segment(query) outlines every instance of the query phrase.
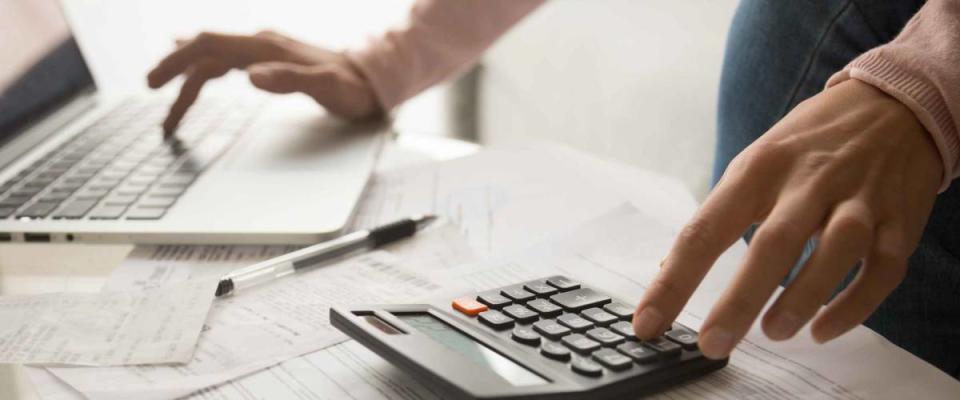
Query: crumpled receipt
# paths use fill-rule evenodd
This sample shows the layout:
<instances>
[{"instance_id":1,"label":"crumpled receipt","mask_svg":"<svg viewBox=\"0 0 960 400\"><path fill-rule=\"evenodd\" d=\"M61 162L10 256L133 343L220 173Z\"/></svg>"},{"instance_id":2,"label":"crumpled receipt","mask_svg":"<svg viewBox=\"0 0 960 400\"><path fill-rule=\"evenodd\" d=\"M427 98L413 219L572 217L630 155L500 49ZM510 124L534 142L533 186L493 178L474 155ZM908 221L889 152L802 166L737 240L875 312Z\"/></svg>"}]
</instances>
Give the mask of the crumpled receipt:
<instances>
[{"instance_id":1,"label":"crumpled receipt","mask_svg":"<svg viewBox=\"0 0 960 400\"><path fill-rule=\"evenodd\" d=\"M107 291L96 293L60 293L8 296L0 298L0 363L48 365L99 366L184 363L191 360L205 320L212 304L217 283L216 279L186 281L150 290L122 291Z\"/></svg>"}]
</instances>

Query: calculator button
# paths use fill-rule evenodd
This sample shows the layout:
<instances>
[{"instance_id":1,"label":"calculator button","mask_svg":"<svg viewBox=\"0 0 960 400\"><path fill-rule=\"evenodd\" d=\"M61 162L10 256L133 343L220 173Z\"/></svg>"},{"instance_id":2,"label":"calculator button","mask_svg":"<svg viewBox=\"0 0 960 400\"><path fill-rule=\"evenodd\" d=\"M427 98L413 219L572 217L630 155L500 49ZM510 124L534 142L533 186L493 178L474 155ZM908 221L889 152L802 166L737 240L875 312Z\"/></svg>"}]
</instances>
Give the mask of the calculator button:
<instances>
[{"instance_id":1,"label":"calculator button","mask_svg":"<svg viewBox=\"0 0 960 400\"><path fill-rule=\"evenodd\" d=\"M493 309L499 309L511 304L513 304L511 300L497 293L490 292L482 294L477 297L477 301L478 301L488 306Z\"/></svg>"},{"instance_id":2,"label":"calculator button","mask_svg":"<svg viewBox=\"0 0 960 400\"><path fill-rule=\"evenodd\" d=\"M628 369L632 367L632 359L618 352L611 349L602 349L592 353L592 358L604 366L611 369L611 370L620 371Z\"/></svg>"},{"instance_id":3,"label":"calculator button","mask_svg":"<svg viewBox=\"0 0 960 400\"><path fill-rule=\"evenodd\" d=\"M631 307L618 302L613 302L603 306L604 310L616 316L620 319L626 321L631 320L634 311L634 307Z\"/></svg>"},{"instance_id":4,"label":"calculator button","mask_svg":"<svg viewBox=\"0 0 960 400\"><path fill-rule=\"evenodd\" d=\"M621 321L613 324L608 327L611 330L623 336L627 339L632 340L636 340L635 332L631 323L625 321Z\"/></svg>"},{"instance_id":5,"label":"calculator button","mask_svg":"<svg viewBox=\"0 0 960 400\"><path fill-rule=\"evenodd\" d=\"M600 326L605 326L617 321L617 317L599 308L592 308L584 310L580 315Z\"/></svg>"},{"instance_id":6,"label":"calculator button","mask_svg":"<svg viewBox=\"0 0 960 400\"><path fill-rule=\"evenodd\" d=\"M669 357L679 355L681 352L681 346L673 342L662 337L643 342L644 345L654 350L663 357Z\"/></svg>"},{"instance_id":7,"label":"calculator button","mask_svg":"<svg viewBox=\"0 0 960 400\"><path fill-rule=\"evenodd\" d=\"M561 276L554 276L547 279L546 283L556 288L561 292L566 291L572 290L580 288L580 284L565 277Z\"/></svg>"},{"instance_id":8,"label":"calculator button","mask_svg":"<svg viewBox=\"0 0 960 400\"><path fill-rule=\"evenodd\" d=\"M535 298L534 294L526 290L520 285L516 285L501 289L501 294L506 297L515 301L520 302L524 302Z\"/></svg>"},{"instance_id":9,"label":"calculator button","mask_svg":"<svg viewBox=\"0 0 960 400\"><path fill-rule=\"evenodd\" d=\"M593 326L591 322L575 314L563 314L556 319L561 324L573 330L574 331L581 332L585 331Z\"/></svg>"},{"instance_id":10,"label":"calculator button","mask_svg":"<svg viewBox=\"0 0 960 400\"><path fill-rule=\"evenodd\" d=\"M619 335L608 329L604 328L596 328L589 330L586 334L589 338L594 340L600 343L604 346L613 346L622 343L624 340L623 336Z\"/></svg>"},{"instance_id":11,"label":"calculator button","mask_svg":"<svg viewBox=\"0 0 960 400\"><path fill-rule=\"evenodd\" d=\"M534 329L541 334L553 340L557 340L561 337L570 333L570 329L557 323L555 320L543 320L533 324Z\"/></svg>"},{"instance_id":12,"label":"calculator button","mask_svg":"<svg viewBox=\"0 0 960 400\"><path fill-rule=\"evenodd\" d=\"M560 314L562 310L561 307L545 299L537 299L526 303L527 307L532 309L543 317L546 318L551 318L556 316Z\"/></svg>"},{"instance_id":13,"label":"calculator button","mask_svg":"<svg viewBox=\"0 0 960 400\"><path fill-rule=\"evenodd\" d=\"M586 354L598 349L601 347L600 343L590 339L581 334L572 334L562 338L561 341L568 347L577 352Z\"/></svg>"},{"instance_id":14,"label":"calculator button","mask_svg":"<svg viewBox=\"0 0 960 400\"><path fill-rule=\"evenodd\" d=\"M526 290L533 293L538 297L549 297L549 296L557 293L558 289L554 287L549 285L544 281L535 281L527 283L523 286Z\"/></svg>"},{"instance_id":15,"label":"calculator button","mask_svg":"<svg viewBox=\"0 0 960 400\"><path fill-rule=\"evenodd\" d=\"M607 296L588 288L582 288L554 295L550 297L551 301L560 305L565 309L569 311L578 311L589 308L601 306L611 301L610 297Z\"/></svg>"},{"instance_id":16,"label":"calculator button","mask_svg":"<svg viewBox=\"0 0 960 400\"><path fill-rule=\"evenodd\" d=\"M460 298L454 300L452 304L453 308L462 313L470 316L474 316L484 311L488 311L488 307L482 303L481 303L470 297L466 297Z\"/></svg>"},{"instance_id":17,"label":"calculator button","mask_svg":"<svg viewBox=\"0 0 960 400\"><path fill-rule=\"evenodd\" d=\"M616 347L617 351L618 351L629 357L639 364L644 364L651 363L657 360L660 356L655 351L636 342L626 342Z\"/></svg>"},{"instance_id":18,"label":"calculator button","mask_svg":"<svg viewBox=\"0 0 960 400\"><path fill-rule=\"evenodd\" d=\"M515 341L532 346L536 346L540 344L541 339L540 335L531 328L527 327L520 326L515 328L512 332L511 336Z\"/></svg>"},{"instance_id":19,"label":"calculator button","mask_svg":"<svg viewBox=\"0 0 960 400\"><path fill-rule=\"evenodd\" d=\"M520 323L530 323L535 321L539 319L538 314L528 308L518 304L514 304L506 307L501 310L508 316L514 319Z\"/></svg>"},{"instance_id":20,"label":"calculator button","mask_svg":"<svg viewBox=\"0 0 960 400\"><path fill-rule=\"evenodd\" d=\"M552 342L546 342L541 345L540 352L545 357L560 361L566 361L570 359L571 353L569 349L562 345L558 343Z\"/></svg>"},{"instance_id":21,"label":"calculator button","mask_svg":"<svg viewBox=\"0 0 960 400\"><path fill-rule=\"evenodd\" d=\"M690 350L696 350L697 348L698 335L696 333L683 329L675 329L667 332L665 335L666 338L680 345L685 349Z\"/></svg>"},{"instance_id":22,"label":"calculator button","mask_svg":"<svg viewBox=\"0 0 960 400\"><path fill-rule=\"evenodd\" d=\"M501 330L509 328L514 325L514 320L499 311L493 310L489 310L479 314L479 320L484 324L496 330Z\"/></svg>"},{"instance_id":23,"label":"calculator button","mask_svg":"<svg viewBox=\"0 0 960 400\"><path fill-rule=\"evenodd\" d=\"M591 359L576 357L571 364L571 369L575 372L582 375L593 377L597 377L602 376L603 372L602 366L597 363L590 360Z\"/></svg>"}]
</instances>

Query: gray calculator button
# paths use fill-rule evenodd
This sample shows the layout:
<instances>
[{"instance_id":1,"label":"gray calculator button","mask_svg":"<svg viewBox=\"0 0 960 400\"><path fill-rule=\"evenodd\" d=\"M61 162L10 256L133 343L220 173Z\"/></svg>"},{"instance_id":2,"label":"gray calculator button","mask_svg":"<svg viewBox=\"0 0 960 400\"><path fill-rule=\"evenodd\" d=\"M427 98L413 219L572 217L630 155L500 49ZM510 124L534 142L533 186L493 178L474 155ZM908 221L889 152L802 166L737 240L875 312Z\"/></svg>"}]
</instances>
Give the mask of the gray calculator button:
<instances>
[{"instance_id":1,"label":"gray calculator button","mask_svg":"<svg viewBox=\"0 0 960 400\"><path fill-rule=\"evenodd\" d=\"M642 364L650 363L656 361L659 357L655 351L636 342L626 342L616 347L617 350L632 359L636 362Z\"/></svg>"},{"instance_id":2,"label":"gray calculator button","mask_svg":"<svg viewBox=\"0 0 960 400\"><path fill-rule=\"evenodd\" d=\"M635 308L623 304L618 302L613 302L603 306L604 310L616 316L620 319L626 321L631 320Z\"/></svg>"},{"instance_id":3,"label":"gray calculator button","mask_svg":"<svg viewBox=\"0 0 960 400\"><path fill-rule=\"evenodd\" d=\"M600 377L603 373L603 367L597 363L590 360L591 359L576 357L571 364L571 369L575 372L582 375L593 377Z\"/></svg>"},{"instance_id":4,"label":"gray calculator button","mask_svg":"<svg viewBox=\"0 0 960 400\"><path fill-rule=\"evenodd\" d=\"M560 305L566 310L575 312L589 308L601 306L612 301L610 297L588 288L581 288L554 295L550 297L551 301Z\"/></svg>"},{"instance_id":5,"label":"gray calculator button","mask_svg":"<svg viewBox=\"0 0 960 400\"><path fill-rule=\"evenodd\" d=\"M681 352L681 346L673 342L662 337L643 342L645 346L649 347L658 353L663 357L669 357L679 355Z\"/></svg>"},{"instance_id":6,"label":"gray calculator button","mask_svg":"<svg viewBox=\"0 0 960 400\"><path fill-rule=\"evenodd\" d=\"M557 288L560 291L567 291L577 289L581 287L579 283L562 276L553 276L546 280L547 284Z\"/></svg>"},{"instance_id":7,"label":"gray calculator button","mask_svg":"<svg viewBox=\"0 0 960 400\"><path fill-rule=\"evenodd\" d=\"M575 314L563 314L556 319L561 324L577 332L581 332L585 331L593 326L591 322Z\"/></svg>"},{"instance_id":8,"label":"gray calculator button","mask_svg":"<svg viewBox=\"0 0 960 400\"><path fill-rule=\"evenodd\" d=\"M536 346L540 344L541 339L540 335L531 328L527 327L520 326L515 328L512 332L511 337L516 341L527 345Z\"/></svg>"},{"instance_id":9,"label":"gray calculator button","mask_svg":"<svg viewBox=\"0 0 960 400\"><path fill-rule=\"evenodd\" d=\"M589 338L594 340L600 343L604 346L613 346L622 343L624 340L623 336L619 335L608 329L604 328L596 328L589 330L586 334Z\"/></svg>"},{"instance_id":10,"label":"gray calculator button","mask_svg":"<svg viewBox=\"0 0 960 400\"><path fill-rule=\"evenodd\" d=\"M529 301L526 305L545 318L551 318L556 316L560 314L562 310L561 306L556 305L545 299L537 299L535 300Z\"/></svg>"},{"instance_id":11,"label":"gray calculator button","mask_svg":"<svg viewBox=\"0 0 960 400\"><path fill-rule=\"evenodd\" d=\"M503 308L502 311L508 316L514 319L520 323L530 323L535 321L539 319L538 314L528 308L518 304L514 304Z\"/></svg>"},{"instance_id":12,"label":"gray calculator button","mask_svg":"<svg viewBox=\"0 0 960 400\"><path fill-rule=\"evenodd\" d=\"M523 287L528 291L533 293L539 297L547 297L557 293L558 289L554 287L547 284L546 281L540 280L526 283Z\"/></svg>"},{"instance_id":13,"label":"gray calculator button","mask_svg":"<svg viewBox=\"0 0 960 400\"><path fill-rule=\"evenodd\" d=\"M617 321L617 317L616 316L601 309L596 307L587 309L581 312L581 316L591 321L600 326L605 326Z\"/></svg>"},{"instance_id":14,"label":"gray calculator button","mask_svg":"<svg viewBox=\"0 0 960 400\"><path fill-rule=\"evenodd\" d=\"M623 336L629 340L636 340L635 332L631 323L623 321L620 321L609 326L608 328L613 331Z\"/></svg>"},{"instance_id":15,"label":"gray calculator button","mask_svg":"<svg viewBox=\"0 0 960 400\"><path fill-rule=\"evenodd\" d=\"M569 349L562 345L558 343L552 342L546 342L541 345L540 352L543 356L556 360L561 361L566 361L570 359L571 353Z\"/></svg>"},{"instance_id":16,"label":"gray calculator button","mask_svg":"<svg viewBox=\"0 0 960 400\"><path fill-rule=\"evenodd\" d=\"M555 320L542 320L544 321L539 321L533 324L533 328L541 334L553 340L556 340L570 333L570 329L557 323Z\"/></svg>"},{"instance_id":17,"label":"gray calculator button","mask_svg":"<svg viewBox=\"0 0 960 400\"><path fill-rule=\"evenodd\" d=\"M501 289L501 294L506 297L518 302L524 302L535 298L534 294L524 289L522 285L517 285Z\"/></svg>"},{"instance_id":18,"label":"gray calculator button","mask_svg":"<svg viewBox=\"0 0 960 400\"><path fill-rule=\"evenodd\" d=\"M698 335L694 332L683 329L675 329L667 332L665 335L666 338L680 345L685 349L690 350L696 350L697 348Z\"/></svg>"},{"instance_id":19,"label":"gray calculator button","mask_svg":"<svg viewBox=\"0 0 960 400\"><path fill-rule=\"evenodd\" d=\"M513 304L511 300L497 293L491 293L485 293L478 296L477 300L482 303L493 309L499 309L511 304Z\"/></svg>"},{"instance_id":20,"label":"gray calculator button","mask_svg":"<svg viewBox=\"0 0 960 400\"><path fill-rule=\"evenodd\" d=\"M628 369L632 367L632 359L612 349L602 349L592 353L592 358L604 366L611 369L611 370L620 371Z\"/></svg>"},{"instance_id":21,"label":"gray calculator button","mask_svg":"<svg viewBox=\"0 0 960 400\"><path fill-rule=\"evenodd\" d=\"M501 330L509 328L514 325L514 320L499 311L493 310L489 310L479 314L479 320L484 324L496 330Z\"/></svg>"},{"instance_id":22,"label":"gray calculator button","mask_svg":"<svg viewBox=\"0 0 960 400\"><path fill-rule=\"evenodd\" d=\"M600 343L590 339L581 334L572 334L562 338L561 340L566 346L579 353L587 354L596 350L601 347Z\"/></svg>"}]
</instances>

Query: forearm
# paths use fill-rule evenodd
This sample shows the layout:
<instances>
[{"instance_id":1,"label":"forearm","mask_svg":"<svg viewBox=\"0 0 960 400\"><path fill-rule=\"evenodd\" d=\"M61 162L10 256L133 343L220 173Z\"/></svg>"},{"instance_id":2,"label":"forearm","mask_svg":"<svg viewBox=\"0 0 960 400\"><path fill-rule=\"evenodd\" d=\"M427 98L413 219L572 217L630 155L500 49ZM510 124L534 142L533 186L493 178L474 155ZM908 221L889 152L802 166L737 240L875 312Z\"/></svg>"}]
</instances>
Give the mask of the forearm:
<instances>
[{"instance_id":1,"label":"forearm","mask_svg":"<svg viewBox=\"0 0 960 400\"><path fill-rule=\"evenodd\" d=\"M851 78L871 84L897 99L909 107L933 138L942 159L944 170L941 190L945 190L953 179L960 175L960 141L957 124L960 119L960 38L960 0L930 0L911 20L896 39L889 43L871 50L857 58L827 82L828 88Z\"/></svg>"},{"instance_id":2,"label":"forearm","mask_svg":"<svg viewBox=\"0 0 960 400\"><path fill-rule=\"evenodd\" d=\"M412 9L407 25L389 31L363 48L347 52L348 56L371 83L382 108L388 110L433 85L475 63L491 44L518 21L542 4L544 0L419 0Z\"/></svg>"}]
</instances>

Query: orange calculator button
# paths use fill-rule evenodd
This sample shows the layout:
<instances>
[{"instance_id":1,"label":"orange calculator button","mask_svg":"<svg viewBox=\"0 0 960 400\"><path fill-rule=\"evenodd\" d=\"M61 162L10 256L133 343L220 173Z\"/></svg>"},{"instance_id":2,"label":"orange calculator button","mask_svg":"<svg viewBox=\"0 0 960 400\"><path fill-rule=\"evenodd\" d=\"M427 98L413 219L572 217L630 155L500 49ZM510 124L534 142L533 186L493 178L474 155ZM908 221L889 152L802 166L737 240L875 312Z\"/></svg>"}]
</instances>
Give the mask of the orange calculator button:
<instances>
[{"instance_id":1,"label":"orange calculator button","mask_svg":"<svg viewBox=\"0 0 960 400\"><path fill-rule=\"evenodd\" d=\"M479 302L471 297L463 297L454 300L452 304L453 308L465 314L470 316L474 316L480 313L489 310L487 306Z\"/></svg>"}]
</instances>

